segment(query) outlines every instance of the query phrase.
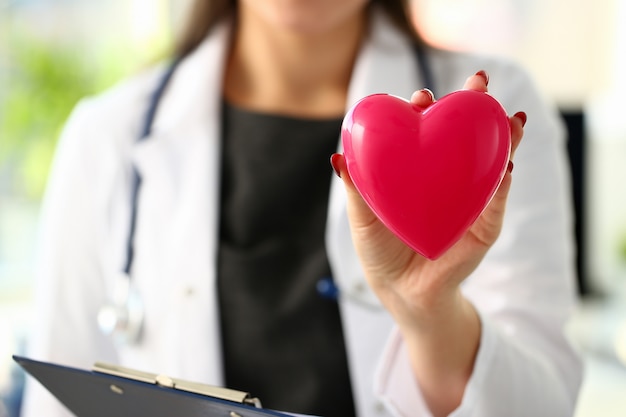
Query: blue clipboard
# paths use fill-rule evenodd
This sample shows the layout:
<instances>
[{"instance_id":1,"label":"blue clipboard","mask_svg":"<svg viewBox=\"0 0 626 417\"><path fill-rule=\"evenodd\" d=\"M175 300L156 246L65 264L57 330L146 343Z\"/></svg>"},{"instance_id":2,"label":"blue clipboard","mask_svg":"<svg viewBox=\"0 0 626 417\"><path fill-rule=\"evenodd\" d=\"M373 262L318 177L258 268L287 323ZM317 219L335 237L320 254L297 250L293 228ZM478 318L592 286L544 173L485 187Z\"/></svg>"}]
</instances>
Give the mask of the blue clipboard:
<instances>
[{"instance_id":1,"label":"blue clipboard","mask_svg":"<svg viewBox=\"0 0 626 417\"><path fill-rule=\"evenodd\" d=\"M158 417L292 417L293 415L262 408L259 400L244 392L171 378L167 376L148 373L105 363L96 363L91 371L31 359L14 355L13 359L29 374L37 380L77 417L135 417L139 416Z\"/></svg>"}]
</instances>

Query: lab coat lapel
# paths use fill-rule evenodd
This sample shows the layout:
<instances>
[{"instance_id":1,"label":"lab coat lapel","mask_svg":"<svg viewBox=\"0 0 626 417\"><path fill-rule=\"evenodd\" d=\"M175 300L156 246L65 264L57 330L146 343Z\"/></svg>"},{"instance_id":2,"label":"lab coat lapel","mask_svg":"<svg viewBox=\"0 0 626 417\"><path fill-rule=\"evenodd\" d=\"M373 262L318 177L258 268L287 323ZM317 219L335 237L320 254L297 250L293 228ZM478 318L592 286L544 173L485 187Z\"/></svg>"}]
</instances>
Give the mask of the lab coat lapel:
<instances>
[{"instance_id":1,"label":"lab coat lapel","mask_svg":"<svg viewBox=\"0 0 626 417\"><path fill-rule=\"evenodd\" d=\"M168 85L159 105L151 136L135 145L133 160L142 180L139 197L136 244L136 258L134 268L137 284L143 293L153 293L145 300L163 300L169 311L160 312L158 302L145 306L148 317L145 340L146 345L158 346L161 353L157 363L166 364L162 371L184 378L215 384L221 384L219 340L217 305L214 287L219 192L221 83L230 23L224 23L194 52L180 63ZM149 332L152 326L161 330Z\"/></svg>"}]
</instances>

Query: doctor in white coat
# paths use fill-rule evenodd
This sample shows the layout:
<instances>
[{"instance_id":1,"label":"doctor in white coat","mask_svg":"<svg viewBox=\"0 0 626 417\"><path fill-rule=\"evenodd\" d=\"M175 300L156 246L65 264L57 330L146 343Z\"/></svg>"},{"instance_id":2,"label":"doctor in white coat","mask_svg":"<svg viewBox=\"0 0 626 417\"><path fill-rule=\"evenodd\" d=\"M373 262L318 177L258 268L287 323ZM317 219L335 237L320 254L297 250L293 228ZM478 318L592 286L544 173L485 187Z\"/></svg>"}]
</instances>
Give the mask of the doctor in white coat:
<instances>
[{"instance_id":1,"label":"doctor in white coat","mask_svg":"<svg viewBox=\"0 0 626 417\"><path fill-rule=\"evenodd\" d=\"M464 87L491 92L509 112L513 142L515 153L515 171L508 171L496 196L470 233L434 263L416 255L379 224L353 188L339 148L332 161L336 177L324 157L328 173L321 181L329 181L325 237L320 240L339 291L337 303L343 333L353 415L360 417L475 416L485 417L572 416L581 379L581 363L562 331L576 301L573 261L572 224L563 130L554 108L544 101L527 75L514 64L487 57L425 48L426 57L415 55L416 34L412 34L403 1L199 1L194 10L195 23L179 50L183 56L161 94L148 137L138 142L152 96L166 68L158 67L135 76L99 96L79 103L62 134L44 204L36 313L28 349L29 357L85 368L100 360L213 385L226 385L218 290L217 257L220 247L220 197L223 156L223 101L252 113L311 120L338 119L352 103L369 94L383 92L405 97L415 91L412 101L426 107L433 101L425 87L428 71L437 96ZM97 318L103 306L115 296L119 282L130 284L142 306L141 338L135 343L121 343L101 330ZM61 416L69 414L35 382L28 381L23 416ZM128 261L127 241L135 217L131 279L119 275ZM135 204L130 203L134 168L142 179ZM304 377L291 383L297 393L308 384ZM314 413L316 408L286 411Z\"/></svg>"}]
</instances>

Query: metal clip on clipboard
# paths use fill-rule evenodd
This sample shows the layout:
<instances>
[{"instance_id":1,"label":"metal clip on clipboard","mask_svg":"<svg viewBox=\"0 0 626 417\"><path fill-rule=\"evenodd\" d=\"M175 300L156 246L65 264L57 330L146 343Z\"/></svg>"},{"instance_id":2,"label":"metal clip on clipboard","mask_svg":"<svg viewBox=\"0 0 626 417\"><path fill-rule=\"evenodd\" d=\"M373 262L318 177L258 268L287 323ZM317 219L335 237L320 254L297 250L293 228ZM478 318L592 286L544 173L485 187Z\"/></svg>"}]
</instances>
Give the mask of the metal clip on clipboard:
<instances>
[{"instance_id":1,"label":"metal clip on clipboard","mask_svg":"<svg viewBox=\"0 0 626 417\"><path fill-rule=\"evenodd\" d=\"M97 362L92 366L92 371L105 374L116 376L178 390L234 402L261 408L261 403L259 399L246 392L220 387L177 379L162 375L145 372L106 363ZM118 393L119 387L112 385L111 390Z\"/></svg>"}]
</instances>

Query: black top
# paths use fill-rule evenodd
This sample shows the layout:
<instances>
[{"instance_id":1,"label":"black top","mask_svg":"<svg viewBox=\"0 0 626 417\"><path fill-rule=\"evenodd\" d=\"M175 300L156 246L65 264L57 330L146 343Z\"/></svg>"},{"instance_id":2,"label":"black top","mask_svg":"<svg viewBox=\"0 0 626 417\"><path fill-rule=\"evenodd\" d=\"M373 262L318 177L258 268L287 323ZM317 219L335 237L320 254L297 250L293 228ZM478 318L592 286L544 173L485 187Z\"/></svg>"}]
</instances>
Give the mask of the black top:
<instances>
[{"instance_id":1,"label":"black top","mask_svg":"<svg viewBox=\"0 0 626 417\"><path fill-rule=\"evenodd\" d=\"M336 151L342 119L312 120L258 113L240 109L226 104L223 109L223 153L220 245L218 257L218 289L220 303L225 382L228 387L247 391L260 398L264 407L327 417L349 417L355 415L342 328L337 301L320 296L316 289L316 282L331 275L324 242L328 197L332 169L329 162L330 155Z\"/></svg>"}]
</instances>

